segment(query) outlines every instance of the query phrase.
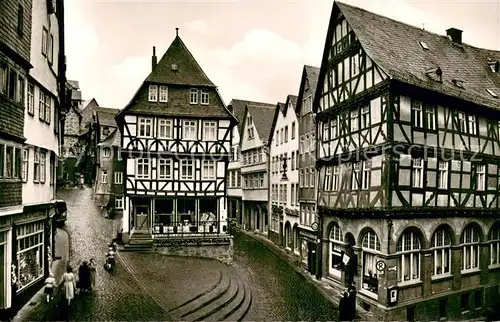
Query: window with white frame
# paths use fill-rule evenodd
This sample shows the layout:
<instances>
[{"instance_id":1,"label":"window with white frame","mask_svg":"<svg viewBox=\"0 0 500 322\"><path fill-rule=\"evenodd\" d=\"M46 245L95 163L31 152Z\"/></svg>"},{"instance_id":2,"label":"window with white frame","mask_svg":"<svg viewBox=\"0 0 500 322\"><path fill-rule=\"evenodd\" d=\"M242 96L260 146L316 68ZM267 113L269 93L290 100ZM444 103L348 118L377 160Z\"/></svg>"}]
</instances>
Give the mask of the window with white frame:
<instances>
[{"instance_id":1,"label":"window with white frame","mask_svg":"<svg viewBox=\"0 0 500 322\"><path fill-rule=\"evenodd\" d=\"M437 276L446 275L450 274L451 258L451 239L449 234L447 230L443 228L439 228L434 234L432 238L432 242L431 246L433 253L433 271L432 275Z\"/></svg>"},{"instance_id":2,"label":"window with white frame","mask_svg":"<svg viewBox=\"0 0 500 322\"><path fill-rule=\"evenodd\" d=\"M249 127L247 130L248 134L248 138L251 139L255 138L254 137L254 129L253 127Z\"/></svg>"},{"instance_id":3,"label":"window with white frame","mask_svg":"<svg viewBox=\"0 0 500 322\"><path fill-rule=\"evenodd\" d=\"M197 124L196 120L184 120L183 125L183 139L188 140L196 140L197 138Z\"/></svg>"},{"instance_id":4,"label":"window with white frame","mask_svg":"<svg viewBox=\"0 0 500 322\"><path fill-rule=\"evenodd\" d=\"M17 252L17 266L15 274L17 275L17 291L24 289L38 279L43 278L44 274L44 222L38 221L39 222L30 223L17 226L16 230Z\"/></svg>"},{"instance_id":5,"label":"window with white frame","mask_svg":"<svg viewBox=\"0 0 500 322\"><path fill-rule=\"evenodd\" d=\"M102 170L101 175L101 183L106 184L108 183L108 175L107 170Z\"/></svg>"},{"instance_id":6,"label":"window with white frame","mask_svg":"<svg viewBox=\"0 0 500 322\"><path fill-rule=\"evenodd\" d=\"M194 160L186 159L182 159L180 162L180 171L181 169L180 178L182 180L193 180L194 178Z\"/></svg>"},{"instance_id":7,"label":"window with white frame","mask_svg":"<svg viewBox=\"0 0 500 322\"><path fill-rule=\"evenodd\" d=\"M296 123L294 122L292 122L291 129L291 138L292 140L295 139L296 135Z\"/></svg>"},{"instance_id":8,"label":"window with white frame","mask_svg":"<svg viewBox=\"0 0 500 322\"><path fill-rule=\"evenodd\" d=\"M172 179L172 175L173 169L172 171L173 164L171 159L160 158L159 160L158 158L158 179L164 180L168 179Z\"/></svg>"},{"instance_id":9,"label":"window with white frame","mask_svg":"<svg viewBox=\"0 0 500 322\"><path fill-rule=\"evenodd\" d=\"M477 134L476 133L477 124L476 123L476 117L473 115L469 115L469 133L473 135Z\"/></svg>"},{"instance_id":10,"label":"window with white frame","mask_svg":"<svg viewBox=\"0 0 500 322\"><path fill-rule=\"evenodd\" d=\"M198 89L194 88L191 88L190 91L190 104L198 104Z\"/></svg>"},{"instance_id":11,"label":"window with white frame","mask_svg":"<svg viewBox=\"0 0 500 322\"><path fill-rule=\"evenodd\" d=\"M46 94L45 97L45 106L44 119L46 123L50 124L51 122L51 115L52 117L51 108L51 102L52 100L50 96Z\"/></svg>"},{"instance_id":12,"label":"window with white frame","mask_svg":"<svg viewBox=\"0 0 500 322\"><path fill-rule=\"evenodd\" d=\"M201 92L201 104L204 105L208 105L209 103L209 95L208 90L202 89Z\"/></svg>"},{"instance_id":13,"label":"window with white frame","mask_svg":"<svg viewBox=\"0 0 500 322\"><path fill-rule=\"evenodd\" d=\"M158 122L158 137L162 139L172 139L173 137L173 123L171 119L159 119Z\"/></svg>"},{"instance_id":14,"label":"window with white frame","mask_svg":"<svg viewBox=\"0 0 500 322\"><path fill-rule=\"evenodd\" d=\"M335 139L338 135L337 119L333 119L331 120L330 121L330 135L331 139Z\"/></svg>"},{"instance_id":15,"label":"window with white frame","mask_svg":"<svg viewBox=\"0 0 500 322\"><path fill-rule=\"evenodd\" d=\"M28 114L33 115L34 115L34 108L35 100L34 102L35 94L35 88L33 84L29 83L28 84L28 93L27 110Z\"/></svg>"},{"instance_id":16,"label":"window with white frame","mask_svg":"<svg viewBox=\"0 0 500 322\"><path fill-rule=\"evenodd\" d=\"M45 93L41 90L39 90L39 119L41 120L45 120Z\"/></svg>"},{"instance_id":17,"label":"window with white frame","mask_svg":"<svg viewBox=\"0 0 500 322\"><path fill-rule=\"evenodd\" d=\"M303 188L304 186L304 170L302 169L300 169L299 174L299 184L300 188Z\"/></svg>"},{"instance_id":18,"label":"window with white frame","mask_svg":"<svg viewBox=\"0 0 500 322\"><path fill-rule=\"evenodd\" d=\"M22 180L23 182L27 182L28 175L29 157L29 150L28 148L24 148L23 150L22 169Z\"/></svg>"},{"instance_id":19,"label":"window with white frame","mask_svg":"<svg viewBox=\"0 0 500 322\"><path fill-rule=\"evenodd\" d=\"M357 109L351 111L351 118L350 123L351 127L351 131L355 131L359 130L359 113Z\"/></svg>"},{"instance_id":20,"label":"window with white frame","mask_svg":"<svg viewBox=\"0 0 500 322\"><path fill-rule=\"evenodd\" d=\"M362 280L362 289L369 292L370 297L378 298L378 271L376 265L379 259L379 255L381 247L379 239L375 232L370 230L365 233L362 242L362 265L363 263L362 272L363 275Z\"/></svg>"},{"instance_id":21,"label":"window with white frame","mask_svg":"<svg viewBox=\"0 0 500 322\"><path fill-rule=\"evenodd\" d=\"M363 170L361 180L361 189L364 190L368 190L370 186L371 170L371 161L369 160L365 160L367 161L363 161Z\"/></svg>"},{"instance_id":22,"label":"window with white frame","mask_svg":"<svg viewBox=\"0 0 500 322\"><path fill-rule=\"evenodd\" d=\"M111 149L108 147L104 147L103 150L103 156L106 157L110 157L111 155Z\"/></svg>"},{"instance_id":23,"label":"window with white frame","mask_svg":"<svg viewBox=\"0 0 500 322\"><path fill-rule=\"evenodd\" d=\"M411 101L412 113L412 125L415 127L422 128L424 127L423 120L422 101L413 100Z\"/></svg>"},{"instance_id":24,"label":"window with white frame","mask_svg":"<svg viewBox=\"0 0 500 322\"><path fill-rule=\"evenodd\" d=\"M202 172L202 176L203 180L211 180L215 179L216 175L216 166L215 161L211 160L203 160Z\"/></svg>"},{"instance_id":25,"label":"window with white frame","mask_svg":"<svg viewBox=\"0 0 500 322\"><path fill-rule=\"evenodd\" d=\"M448 189L448 162L446 161L439 161L438 166L438 188L441 189Z\"/></svg>"},{"instance_id":26,"label":"window with white frame","mask_svg":"<svg viewBox=\"0 0 500 322\"><path fill-rule=\"evenodd\" d=\"M330 191L331 187L332 169L332 167L331 166L327 166L325 172L325 176L323 190L326 191Z\"/></svg>"},{"instance_id":27,"label":"window with white frame","mask_svg":"<svg viewBox=\"0 0 500 322\"><path fill-rule=\"evenodd\" d=\"M359 189L360 175L360 171L361 165L360 167L360 162L357 162L353 164L352 183L352 190L356 190Z\"/></svg>"},{"instance_id":28,"label":"window with white frame","mask_svg":"<svg viewBox=\"0 0 500 322\"><path fill-rule=\"evenodd\" d=\"M479 260L480 252L479 254L480 241L479 234L477 230L474 226L468 226L463 232L461 237L462 257L461 270L465 271L477 269L479 268Z\"/></svg>"},{"instance_id":29,"label":"window with white frame","mask_svg":"<svg viewBox=\"0 0 500 322\"><path fill-rule=\"evenodd\" d=\"M412 185L413 187L422 188L423 186L423 177L424 171L423 173L424 168L423 163L423 159L421 158L415 158L417 159L412 159Z\"/></svg>"},{"instance_id":30,"label":"window with white frame","mask_svg":"<svg viewBox=\"0 0 500 322\"><path fill-rule=\"evenodd\" d=\"M328 122L323 122L322 124L321 122L323 129L323 136L322 141L326 142L330 140L330 127Z\"/></svg>"},{"instance_id":31,"label":"window with white frame","mask_svg":"<svg viewBox=\"0 0 500 322\"><path fill-rule=\"evenodd\" d=\"M39 152L34 151L34 163L33 178L33 182L39 182L40 178L40 163L39 156L40 158Z\"/></svg>"},{"instance_id":32,"label":"window with white frame","mask_svg":"<svg viewBox=\"0 0 500 322\"><path fill-rule=\"evenodd\" d=\"M315 171L314 167L311 167L309 173L309 187L314 187L315 185Z\"/></svg>"},{"instance_id":33,"label":"window with white frame","mask_svg":"<svg viewBox=\"0 0 500 322\"><path fill-rule=\"evenodd\" d=\"M168 87L166 86L159 86L159 101L162 102L168 102Z\"/></svg>"},{"instance_id":34,"label":"window with white frame","mask_svg":"<svg viewBox=\"0 0 500 322\"><path fill-rule=\"evenodd\" d=\"M117 196L115 199L115 209L122 210L123 208L123 196Z\"/></svg>"},{"instance_id":35,"label":"window with white frame","mask_svg":"<svg viewBox=\"0 0 500 322\"><path fill-rule=\"evenodd\" d=\"M138 137L151 137L152 135L152 119L150 118L139 118L138 121Z\"/></svg>"},{"instance_id":36,"label":"window with white frame","mask_svg":"<svg viewBox=\"0 0 500 322\"><path fill-rule=\"evenodd\" d=\"M46 177L46 153L44 152L39 152L40 158L40 183L45 183Z\"/></svg>"},{"instance_id":37,"label":"window with white frame","mask_svg":"<svg viewBox=\"0 0 500 322\"><path fill-rule=\"evenodd\" d=\"M122 184L123 182L123 172L115 172L114 175L115 176L114 181L115 184Z\"/></svg>"},{"instance_id":38,"label":"window with white frame","mask_svg":"<svg viewBox=\"0 0 500 322\"><path fill-rule=\"evenodd\" d=\"M368 128L371 124L370 115L370 107L369 105L361 108L361 128L364 129Z\"/></svg>"},{"instance_id":39,"label":"window with white frame","mask_svg":"<svg viewBox=\"0 0 500 322\"><path fill-rule=\"evenodd\" d=\"M343 249L344 245L343 240L343 233L340 227L337 223L334 223L330 231L329 238L330 253L329 264L329 275L339 278L341 277L342 257Z\"/></svg>"},{"instance_id":40,"label":"window with white frame","mask_svg":"<svg viewBox=\"0 0 500 322\"><path fill-rule=\"evenodd\" d=\"M295 189L295 185L293 182L291 185L291 190L290 188L291 195L290 202L291 206L294 206L295 204L295 198L296 200L295 194L296 190Z\"/></svg>"},{"instance_id":41,"label":"window with white frame","mask_svg":"<svg viewBox=\"0 0 500 322\"><path fill-rule=\"evenodd\" d=\"M204 140L210 141L214 141L217 140L217 122L213 121L204 121L203 126Z\"/></svg>"},{"instance_id":42,"label":"window with white frame","mask_svg":"<svg viewBox=\"0 0 500 322\"><path fill-rule=\"evenodd\" d=\"M149 179L150 175L150 159L146 158L139 158L141 159L136 159L136 173L135 177L138 179Z\"/></svg>"},{"instance_id":43,"label":"window with white frame","mask_svg":"<svg viewBox=\"0 0 500 322\"><path fill-rule=\"evenodd\" d=\"M158 99L158 86L156 85L149 85L149 91L148 100L151 102L156 102Z\"/></svg>"},{"instance_id":44,"label":"window with white frame","mask_svg":"<svg viewBox=\"0 0 500 322\"><path fill-rule=\"evenodd\" d=\"M426 128L431 130L435 130L436 128L435 108L435 106L431 105L425 105L425 116Z\"/></svg>"},{"instance_id":45,"label":"window with white frame","mask_svg":"<svg viewBox=\"0 0 500 322\"><path fill-rule=\"evenodd\" d=\"M412 231L405 231L399 240L397 245L396 250L399 256L398 279L400 282L409 281L415 281L420 279L420 251L421 247L420 240L416 233Z\"/></svg>"},{"instance_id":46,"label":"window with white frame","mask_svg":"<svg viewBox=\"0 0 500 322\"><path fill-rule=\"evenodd\" d=\"M477 165L476 168L476 190L480 191L484 191L485 189L486 182L485 178L486 174L485 165Z\"/></svg>"},{"instance_id":47,"label":"window with white frame","mask_svg":"<svg viewBox=\"0 0 500 322\"><path fill-rule=\"evenodd\" d=\"M498 222L493 225L493 226L489 234L490 252L490 265L500 265L500 223Z\"/></svg>"},{"instance_id":48,"label":"window with white frame","mask_svg":"<svg viewBox=\"0 0 500 322\"><path fill-rule=\"evenodd\" d=\"M339 189L339 179L340 181L339 172L339 166L333 166L332 171L332 184L331 191L338 191Z\"/></svg>"},{"instance_id":49,"label":"window with white frame","mask_svg":"<svg viewBox=\"0 0 500 322\"><path fill-rule=\"evenodd\" d=\"M466 132L466 117L465 113L462 112L458 112L458 130L462 132Z\"/></svg>"}]
</instances>

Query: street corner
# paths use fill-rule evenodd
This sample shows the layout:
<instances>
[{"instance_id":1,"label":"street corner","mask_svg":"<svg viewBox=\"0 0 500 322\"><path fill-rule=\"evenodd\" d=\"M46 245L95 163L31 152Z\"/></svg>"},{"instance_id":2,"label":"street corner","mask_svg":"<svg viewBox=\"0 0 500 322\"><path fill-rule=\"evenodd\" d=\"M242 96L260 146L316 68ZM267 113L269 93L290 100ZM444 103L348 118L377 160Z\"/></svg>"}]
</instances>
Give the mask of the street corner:
<instances>
[{"instance_id":1,"label":"street corner","mask_svg":"<svg viewBox=\"0 0 500 322\"><path fill-rule=\"evenodd\" d=\"M123 263L124 267L135 277L151 296L158 300L163 306L171 309L179 306L216 287L220 281L222 275L228 274L228 267L220 261L206 258L186 257L170 256L154 253L119 252L119 258Z\"/></svg>"}]
</instances>

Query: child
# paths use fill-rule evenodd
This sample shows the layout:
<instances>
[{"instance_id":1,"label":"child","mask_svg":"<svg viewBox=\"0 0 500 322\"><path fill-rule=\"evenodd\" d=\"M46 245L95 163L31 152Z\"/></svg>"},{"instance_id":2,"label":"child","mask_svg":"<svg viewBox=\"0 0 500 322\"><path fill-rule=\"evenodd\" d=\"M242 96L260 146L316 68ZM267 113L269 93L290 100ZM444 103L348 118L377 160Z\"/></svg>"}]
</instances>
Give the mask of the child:
<instances>
[{"instance_id":1,"label":"child","mask_svg":"<svg viewBox=\"0 0 500 322\"><path fill-rule=\"evenodd\" d=\"M52 272L48 275L50 276L45 280L45 288L44 293L46 294L46 298L47 304L53 297L53 292L55 285L55 280L54 275Z\"/></svg>"}]
</instances>

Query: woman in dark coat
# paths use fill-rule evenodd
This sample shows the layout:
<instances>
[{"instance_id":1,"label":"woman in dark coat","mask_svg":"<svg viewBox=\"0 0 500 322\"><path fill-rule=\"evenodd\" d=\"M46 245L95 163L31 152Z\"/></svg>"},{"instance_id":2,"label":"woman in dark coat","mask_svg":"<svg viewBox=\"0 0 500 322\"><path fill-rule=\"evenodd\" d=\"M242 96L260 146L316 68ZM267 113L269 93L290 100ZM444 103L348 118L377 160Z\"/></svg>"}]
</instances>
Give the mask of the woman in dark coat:
<instances>
[{"instance_id":1,"label":"woman in dark coat","mask_svg":"<svg viewBox=\"0 0 500 322\"><path fill-rule=\"evenodd\" d=\"M350 306L347 292L345 292L344 291L343 296L340 300L339 305L339 320L340 322L345 321L350 321Z\"/></svg>"},{"instance_id":2,"label":"woman in dark coat","mask_svg":"<svg viewBox=\"0 0 500 322\"><path fill-rule=\"evenodd\" d=\"M79 268L79 287L82 291L86 291L87 292L90 290L91 286L91 273L87 261L84 261L80 267Z\"/></svg>"}]
</instances>

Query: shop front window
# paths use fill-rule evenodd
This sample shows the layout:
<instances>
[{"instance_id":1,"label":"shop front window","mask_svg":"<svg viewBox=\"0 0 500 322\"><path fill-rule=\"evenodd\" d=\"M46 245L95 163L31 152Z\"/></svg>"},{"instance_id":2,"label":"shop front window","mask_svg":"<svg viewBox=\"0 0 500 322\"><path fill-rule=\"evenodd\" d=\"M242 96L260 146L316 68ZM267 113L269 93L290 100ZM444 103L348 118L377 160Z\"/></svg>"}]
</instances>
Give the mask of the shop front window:
<instances>
[{"instance_id":1,"label":"shop front window","mask_svg":"<svg viewBox=\"0 0 500 322\"><path fill-rule=\"evenodd\" d=\"M362 242L363 271L362 284L362 289L369 292L369 295L373 297L378 299L378 276L376 267L376 263L379 261L378 255L380 251L380 242L377 235L372 231L367 231L364 236Z\"/></svg>"},{"instance_id":2,"label":"shop front window","mask_svg":"<svg viewBox=\"0 0 500 322\"><path fill-rule=\"evenodd\" d=\"M36 281L43 277L44 265L44 222L37 222L20 226L17 229L17 267L18 287L18 291L23 289L35 281Z\"/></svg>"},{"instance_id":3,"label":"shop front window","mask_svg":"<svg viewBox=\"0 0 500 322\"><path fill-rule=\"evenodd\" d=\"M154 233L163 233L167 231L169 226L172 229L174 220L174 200L163 200L157 199L159 200L155 200L155 205L154 228ZM170 230L173 232L173 229Z\"/></svg>"}]
</instances>

